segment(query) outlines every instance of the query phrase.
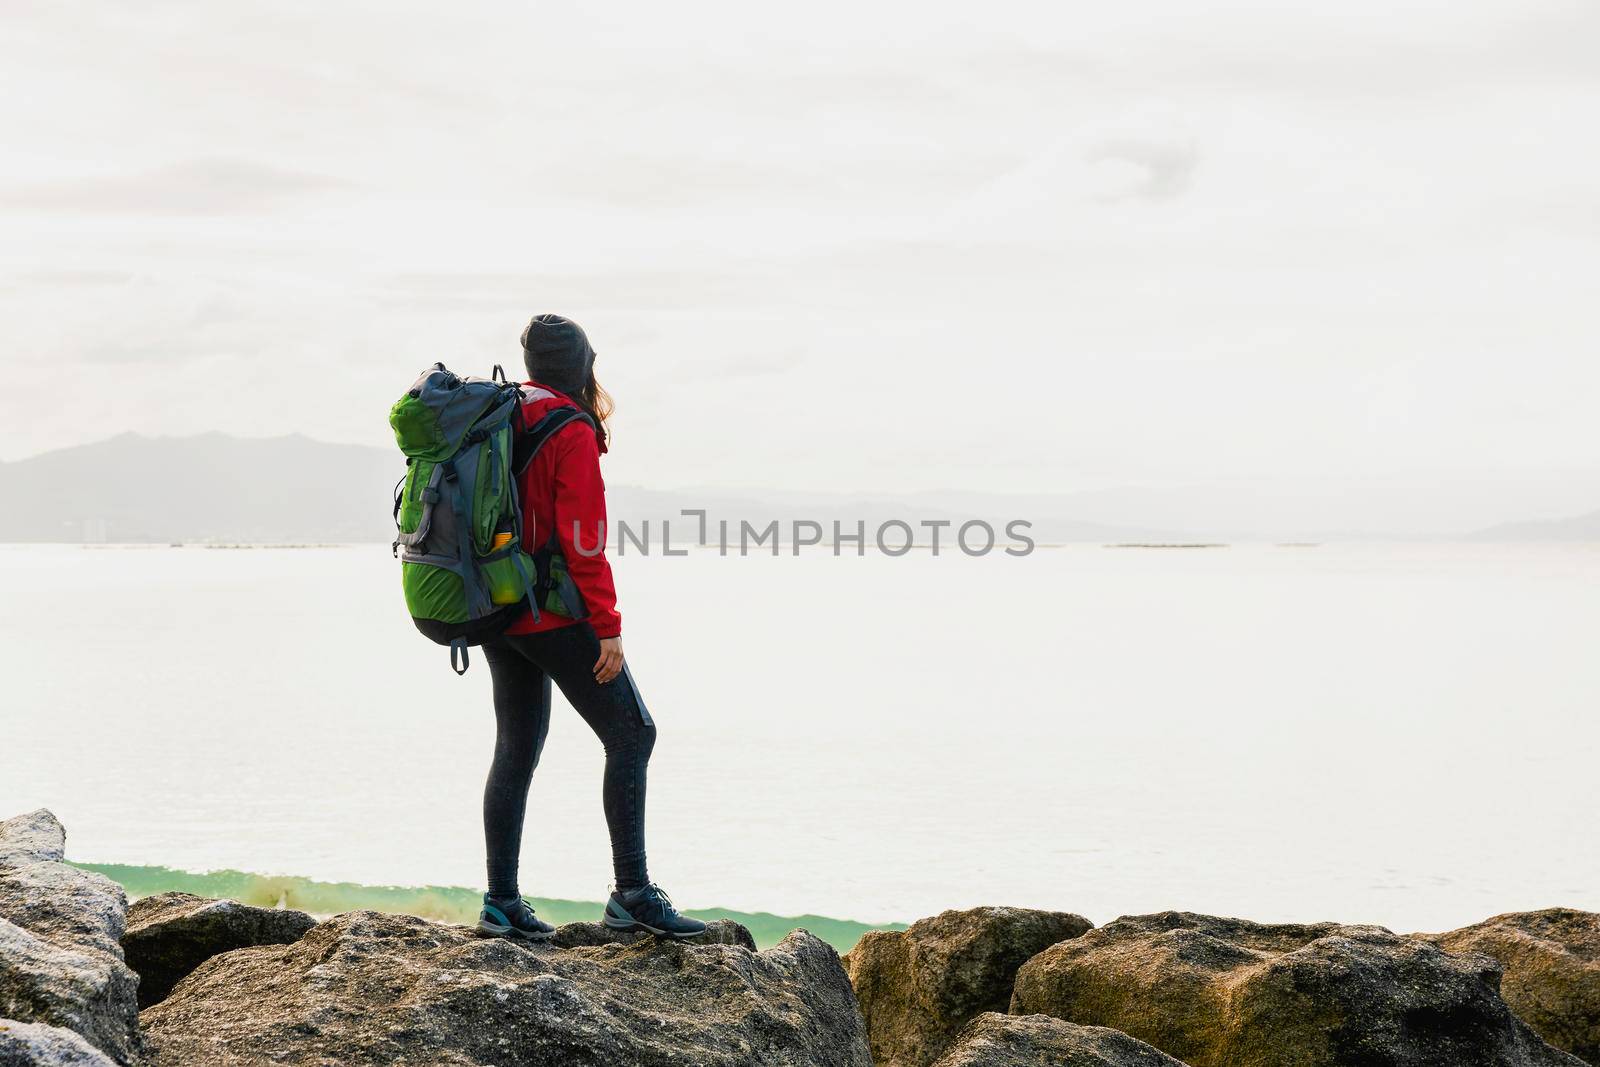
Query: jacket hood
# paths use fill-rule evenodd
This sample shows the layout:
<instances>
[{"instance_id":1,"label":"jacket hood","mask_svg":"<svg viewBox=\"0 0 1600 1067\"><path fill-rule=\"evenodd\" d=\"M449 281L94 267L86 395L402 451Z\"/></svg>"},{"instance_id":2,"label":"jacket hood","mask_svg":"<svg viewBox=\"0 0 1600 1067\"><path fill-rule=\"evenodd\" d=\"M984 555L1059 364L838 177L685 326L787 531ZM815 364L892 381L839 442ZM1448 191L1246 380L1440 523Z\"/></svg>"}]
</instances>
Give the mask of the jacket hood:
<instances>
[{"instance_id":1,"label":"jacket hood","mask_svg":"<svg viewBox=\"0 0 1600 1067\"><path fill-rule=\"evenodd\" d=\"M520 391L520 397L523 426L530 427L551 410L561 407L581 405L564 393L553 388L546 382L533 380L522 384ZM600 454L608 453L608 445L603 435L594 434ZM583 432L593 434L590 424L579 422ZM575 432L569 427L565 427L557 433Z\"/></svg>"}]
</instances>

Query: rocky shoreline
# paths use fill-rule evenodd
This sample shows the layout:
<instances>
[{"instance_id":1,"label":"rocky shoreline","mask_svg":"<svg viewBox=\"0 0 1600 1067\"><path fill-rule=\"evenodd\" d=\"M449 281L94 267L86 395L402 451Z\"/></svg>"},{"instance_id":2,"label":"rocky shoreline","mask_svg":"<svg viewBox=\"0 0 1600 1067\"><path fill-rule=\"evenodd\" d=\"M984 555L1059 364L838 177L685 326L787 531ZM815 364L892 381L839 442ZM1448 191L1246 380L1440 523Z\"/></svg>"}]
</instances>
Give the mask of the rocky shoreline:
<instances>
[{"instance_id":1,"label":"rocky shoreline","mask_svg":"<svg viewBox=\"0 0 1600 1067\"><path fill-rule=\"evenodd\" d=\"M845 956L802 929L760 952L744 926L722 919L696 943L674 943L573 922L542 946L480 938L467 927L402 915L355 910L319 922L303 913L170 893L128 903L116 882L63 863L65 830L47 810L0 822L0 1065L355 1064L856 1067L1575 1067L1600 1064L1600 915L1566 909L1504 915L1449 933L1400 935L1379 927L1335 924L1274 925L1178 912L1121 917L1100 927L1073 913L997 907L946 912L897 931L870 932Z\"/></svg>"}]
</instances>

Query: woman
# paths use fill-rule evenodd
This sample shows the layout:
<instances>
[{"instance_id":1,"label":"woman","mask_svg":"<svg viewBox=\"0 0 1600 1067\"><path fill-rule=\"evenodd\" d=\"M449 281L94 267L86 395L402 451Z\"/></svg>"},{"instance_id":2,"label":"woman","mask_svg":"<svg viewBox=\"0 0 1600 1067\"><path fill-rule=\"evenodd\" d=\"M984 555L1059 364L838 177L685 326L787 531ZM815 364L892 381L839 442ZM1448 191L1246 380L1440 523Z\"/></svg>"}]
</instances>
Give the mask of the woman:
<instances>
[{"instance_id":1,"label":"woman","mask_svg":"<svg viewBox=\"0 0 1600 1067\"><path fill-rule=\"evenodd\" d=\"M682 938L703 933L706 924L681 915L647 876L643 834L646 770L657 732L624 660L613 579L604 553L606 510L598 457L607 450L606 422L612 402L593 376L594 353L582 328L564 317L547 314L533 317L521 338L530 382L523 388L523 426L531 427L551 409L577 404L590 418L573 420L555 432L529 463L518 484L524 515L525 548L531 554L554 538L580 602L573 618L545 610L536 621L529 610L483 649L492 674L498 740L483 799L489 885L478 929L494 935L545 941L555 933L520 897L517 874L527 794L550 723L552 680L600 739L605 749L603 804L611 841L616 885L604 910L604 925Z\"/></svg>"}]
</instances>

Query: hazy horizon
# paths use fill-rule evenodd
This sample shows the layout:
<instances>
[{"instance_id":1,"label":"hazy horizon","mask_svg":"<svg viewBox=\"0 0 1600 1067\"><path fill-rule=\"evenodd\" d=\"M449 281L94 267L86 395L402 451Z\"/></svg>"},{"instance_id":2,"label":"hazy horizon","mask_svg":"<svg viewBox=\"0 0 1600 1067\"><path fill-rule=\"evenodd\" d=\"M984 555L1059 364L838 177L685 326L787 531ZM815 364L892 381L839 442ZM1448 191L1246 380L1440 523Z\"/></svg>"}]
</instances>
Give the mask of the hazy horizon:
<instances>
[{"instance_id":1,"label":"hazy horizon","mask_svg":"<svg viewBox=\"0 0 1600 1067\"><path fill-rule=\"evenodd\" d=\"M1467 539L1600 541L1600 492L1576 497L1585 506L1508 513L1495 510L1505 502L1479 485L1379 486L1330 493L1315 486L1124 486L1098 491L1027 492L950 487L918 491L786 486L639 485L611 480L612 517L638 531L645 520L678 519L682 508L705 509L711 522L790 520L866 522L872 530L885 521L989 520L997 530L1018 519L1030 522L1030 536L1043 543L1199 540L1232 542ZM148 435L130 432L0 465L0 490L14 505L0 525L0 541L386 541L392 533L386 493L404 465L394 448L324 442L298 432L251 438L214 430L194 435ZM1558 486L1515 486L1530 500ZM213 487L198 499L187 488L192 483Z\"/></svg>"}]
</instances>

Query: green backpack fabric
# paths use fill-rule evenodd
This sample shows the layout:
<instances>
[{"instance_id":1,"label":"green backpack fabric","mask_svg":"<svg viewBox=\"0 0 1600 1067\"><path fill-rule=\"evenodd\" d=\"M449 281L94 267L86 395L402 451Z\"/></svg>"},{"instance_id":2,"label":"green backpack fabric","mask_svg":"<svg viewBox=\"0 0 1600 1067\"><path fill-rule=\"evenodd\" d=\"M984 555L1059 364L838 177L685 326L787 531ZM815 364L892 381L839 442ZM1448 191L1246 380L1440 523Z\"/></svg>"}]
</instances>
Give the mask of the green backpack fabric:
<instances>
[{"instance_id":1,"label":"green backpack fabric","mask_svg":"<svg viewBox=\"0 0 1600 1067\"><path fill-rule=\"evenodd\" d=\"M527 607L537 620L541 601L549 604L548 589L541 589L539 562L523 549L523 513L517 498L516 476L548 438L568 420L588 417L577 408L557 409L530 432L522 433L520 410L521 389L497 366L491 379L458 376L438 362L424 372L390 410L390 423L408 467L394 497L394 516L398 532L392 547L402 564L402 584L407 608L420 632L450 649L451 665L459 675L468 670L468 647L497 635Z\"/></svg>"}]
</instances>

